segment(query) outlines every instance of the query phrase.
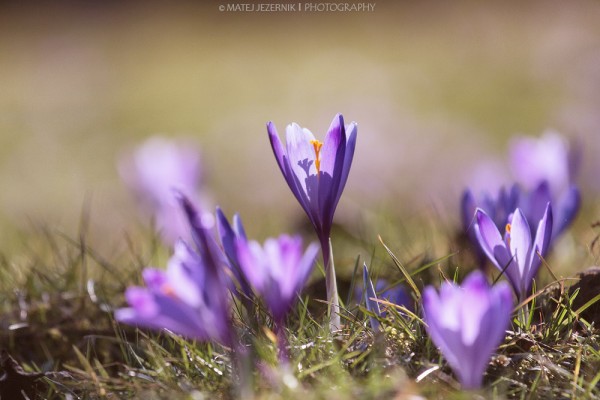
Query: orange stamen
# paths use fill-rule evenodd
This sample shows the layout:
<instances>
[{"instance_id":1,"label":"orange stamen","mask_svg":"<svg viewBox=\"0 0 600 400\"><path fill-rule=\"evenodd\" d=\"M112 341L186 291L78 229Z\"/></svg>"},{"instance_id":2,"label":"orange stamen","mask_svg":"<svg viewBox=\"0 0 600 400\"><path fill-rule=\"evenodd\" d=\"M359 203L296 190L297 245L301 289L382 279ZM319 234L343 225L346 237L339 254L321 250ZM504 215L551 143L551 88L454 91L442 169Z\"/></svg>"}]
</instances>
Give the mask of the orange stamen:
<instances>
[{"instance_id":1,"label":"orange stamen","mask_svg":"<svg viewBox=\"0 0 600 400\"><path fill-rule=\"evenodd\" d=\"M165 295L172 298L177 298L177 296L173 288L170 284L166 283L167 284L162 285L161 290L163 293Z\"/></svg>"},{"instance_id":2,"label":"orange stamen","mask_svg":"<svg viewBox=\"0 0 600 400\"><path fill-rule=\"evenodd\" d=\"M323 142L316 140L312 140L309 142L313 145L316 157L315 160L315 165L317 172L317 176L319 176L320 170L320 166L321 162L320 157L320 151L323 144Z\"/></svg>"},{"instance_id":3,"label":"orange stamen","mask_svg":"<svg viewBox=\"0 0 600 400\"><path fill-rule=\"evenodd\" d=\"M509 223L507 223L505 227L506 232L510 234L511 232L511 224Z\"/></svg>"}]
</instances>

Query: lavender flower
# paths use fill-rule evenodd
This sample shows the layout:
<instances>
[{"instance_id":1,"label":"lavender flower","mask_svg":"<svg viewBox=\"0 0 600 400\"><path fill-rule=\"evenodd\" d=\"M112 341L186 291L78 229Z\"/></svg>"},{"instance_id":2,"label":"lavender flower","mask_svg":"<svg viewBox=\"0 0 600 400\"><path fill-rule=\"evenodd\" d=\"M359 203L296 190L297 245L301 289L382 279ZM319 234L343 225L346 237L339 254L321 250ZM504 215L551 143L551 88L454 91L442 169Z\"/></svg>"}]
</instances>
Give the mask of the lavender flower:
<instances>
[{"instance_id":1,"label":"lavender flower","mask_svg":"<svg viewBox=\"0 0 600 400\"><path fill-rule=\"evenodd\" d=\"M523 300L530 292L533 280L541 264L541 257L545 257L549 246L552 233L552 211L550 203L546 203L541 219L537 223L537 227L533 241L531 230L526 218L521 209L517 208L509 219L509 223L505 227L504 239L495 223L483 210L479 209L475 212L476 223L474 227L477 237L482 249L495 266L501 271L505 271L508 280L512 286L519 301Z\"/></svg>"},{"instance_id":2,"label":"lavender flower","mask_svg":"<svg viewBox=\"0 0 600 400\"><path fill-rule=\"evenodd\" d=\"M330 236L334 213L346 183L353 158L357 133L357 125L353 122L346 127L341 113L334 117L323 143L316 139L310 131L293 123L286 128L286 148L284 149L273 122L268 122L267 128L272 148L279 166L289 187L306 213L315 229L321 245L325 269L327 298L333 312L330 323L332 331L340 327L339 303L335 273L330 246Z\"/></svg>"},{"instance_id":3,"label":"lavender flower","mask_svg":"<svg viewBox=\"0 0 600 400\"><path fill-rule=\"evenodd\" d=\"M574 183L581 157L579 149L573 146L559 134L553 131L547 131L540 138L528 137L519 137L512 140L510 148L510 157L513 173L528 195L524 196L523 202L520 206L524 209L529 221L538 219L539 215L531 215L527 209L540 209L539 204L552 200L554 215L553 239L559 236L573 221L579 209L581 201L579 189Z\"/></svg>"},{"instance_id":4,"label":"lavender flower","mask_svg":"<svg viewBox=\"0 0 600 400\"><path fill-rule=\"evenodd\" d=\"M518 182L522 184L527 191L535 190L542 181L547 181L553 196L557 196L569 187L573 182L579 166L580 156L578 149L570 146L568 141L555 131L547 131L540 138L522 136L514 138L510 144L510 155L511 167Z\"/></svg>"},{"instance_id":5,"label":"lavender flower","mask_svg":"<svg viewBox=\"0 0 600 400\"><path fill-rule=\"evenodd\" d=\"M156 329L165 329L192 338L202 340L213 340L231 346L233 342L229 312L228 289L232 285L225 272L229 265L193 205L184 195L179 194L179 200L189 223L196 249L181 240L176 243L175 252L168 264L166 272L149 267L142 272L147 287L130 287L125 294L130 307L117 310L115 314L116 319L121 322Z\"/></svg>"},{"instance_id":6,"label":"lavender flower","mask_svg":"<svg viewBox=\"0 0 600 400\"><path fill-rule=\"evenodd\" d=\"M205 260L181 240L175 246L175 253L169 261L166 271L150 268L144 269L143 274L146 287L129 287L124 295L130 307L119 309L115 312L115 318L120 322L159 330L164 329L198 340L213 340L225 344L230 344L228 306L225 296L221 293L223 285L218 276L208 270Z\"/></svg>"},{"instance_id":7,"label":"lavender flower","mask_svg":"<svg viewBox=\"0 0 600 400\"><path fill-rule=\"evenodd\" d=\"M464 280L462 287L449 282L442 283L439 294L430 286L423 291L423 312L427 330L432 340L439 348L465 389L476 389L482 386L483 376L492 354L503 340L512 314L513 304L510 287L503 281L493 287L489 286L483 274L479 271L474 271Z\"/></svg>"},{"instance_id":8,"label":"lavender flower","mask_svg":"<svg viewBox=\"0 0 600 400\"><path fill-rule=\"evenodd\" d=\"M162 237L168 244L173 244L181 237L189 240L189 226L176 198L175 191L182 193L197 202L201 175L200 154L188 145L160 137L154 137L149 139L140 146L129 156L123 158L119 164L119 171L123 180L134 193L147 213L154 217L156 226Z\"/></svg>"},{"instance_id":9,"label":"lavender flower","mask_svg":"<svg viewBox=\"0 0 600 400\"><path fill-rule=\"evenodd\" d=\"M308 216L316 231L321 243L327 243L329 238L335 210L347 180L353 157L356 142L357 126L354 122L345 127L342 114L337 114L333 120L323 143L317 140L309 130L294 123L286 127L286 139L287 145L285 151L272 121L267 124L268 133L277 162L292 192Z\"/></svg>"},{"instance_id":10,"label":"lavender flower","mask_svg":"<svg viewBox=\"0 0 600 400\"><path fill-rule=\"evenodd\" d=\"M283 320L295 302L298 292L302 289L312 270L319 247L314 243L309 245L303 254L302 240L300 236L291 237L285 234L276 239L272 238L266 240L263 247L257 241L236 240L237 255L241 269L256 293L262 296L273 317L277 324L281 324Z\"/></svg>"}]
</instances>

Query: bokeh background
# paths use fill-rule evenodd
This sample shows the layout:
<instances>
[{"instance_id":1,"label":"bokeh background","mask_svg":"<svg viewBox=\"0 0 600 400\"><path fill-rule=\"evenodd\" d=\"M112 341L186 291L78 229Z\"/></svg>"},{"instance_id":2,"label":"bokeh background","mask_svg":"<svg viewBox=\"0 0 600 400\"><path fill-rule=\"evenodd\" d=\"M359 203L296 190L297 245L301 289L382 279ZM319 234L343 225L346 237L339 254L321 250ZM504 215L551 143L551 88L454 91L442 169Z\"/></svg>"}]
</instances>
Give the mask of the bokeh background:
<instances>
[{"instance_id":1,"label":"bokeh background","mask_svg":"<svg viewBox=\"0 0 600 400\"><path fill-rule=\"evenodd\" d=\"M590 1L420 2L375 1L375 11L358 13L326 12L257 13L221 12L217 7L231 0L201 2L110 2L0 4L0 248L5 250L23 239L22 233L39 223L70 234L77 232L83 208L91 210L90 232L94 245L107 250L121 245L125 234L141 223L135 202L118 177L117 161L145 138L157 135L195 140L203 155L206 196L230 214L240 211L252 236L262 237L292 230L305 217L280 176L267 138L265 123L272 119L282 134L292 120L322 136L337 111L359 124L358 145L347 188L338 209L338 221L351 223L383 212L410 217L425 211L449 223L458 223L458 198L466 184L479 185L490 170L502 178L510 137L515 134L539 135L550 127L583 144L583 163L579 179L588 211L593 210L600 184L600 22L600 2ZM595 217L591 212L578 221L587 227Z\"/></svg>"}]
</instances>

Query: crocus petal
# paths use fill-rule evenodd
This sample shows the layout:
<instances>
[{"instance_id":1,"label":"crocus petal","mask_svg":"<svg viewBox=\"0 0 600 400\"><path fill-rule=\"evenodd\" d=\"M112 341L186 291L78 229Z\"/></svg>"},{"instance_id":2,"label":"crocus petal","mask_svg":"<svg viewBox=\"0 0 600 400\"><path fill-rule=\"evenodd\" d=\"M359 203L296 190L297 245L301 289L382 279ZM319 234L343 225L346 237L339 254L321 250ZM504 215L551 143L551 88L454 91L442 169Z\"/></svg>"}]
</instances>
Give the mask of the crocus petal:
<instances>
[{"instance_id":1,"label":"crocus petal","mask_svg":"<svg viewBox=\"0 0 600 400\"><path fill-rule=\"evenodd\" d=\"M461 216L463 227L466 232L474 232L473 225L475 222L474 218L475 212L477 208L474 196L470 190L466 189L463 193L461 200Z\"/></svg>"},{"instance_id":2,"label":"crocus petal","mask_svg":"<svg viewBox=\"0 0 600 400\"><path fill-rule=\"evenodd\" d=\"M462 340L465 345L471 346L479 336L481 326L480 324L481 320L489 308L489 300L486 296L489 286L483 274L479 273L473 273L466 278L462 285L464 292L461 299L461 303L458 306L460 313L459 317L460 319L462 334Z\"/></svg>"},{"instance_id":3,"label":"crocus petal","mask_svg":"<svg viewBox=\"0 0 600 400\"><path fill-rule=\"evenodd\" d=\"M343 117L338 113L334 118L325 137L320 153L321 164L320 165L320 171L333 177L336 167L336 163L340 156L343 164L343 157L346 144L346 138ZM341 154L339 148L343 149Z\"/></svg>"},{"instance_id":4,"label":"crocus petal","mask_svg":"<svg viewBox=\"0 0 600 400\"><path fill-rule=\"evenodd\" d=\"M526 285L527 292L531 286L533 278L534 278L541 264L540 254L544 258L549 248L553 229L553 219L551 203L547 203L544 214L537 227L535 239L533 244L533 248L531 252L529 264L529 269L524 277L524 281Z\"/></svg>"},{"instance_id":5,"label":"crocus petal","mask_svg":"<svg viewBox=\"0 0 600 400\"><path fill-rule=\"evenodd\" d=\"M120 322L137 326L160 330L167 329L175 333L191 338L206 340L209 336L204 325L195 310L183 303L162 295L154 295L152 300L153 302L154 312L150 314L141 309L138 303L132 304L133 308L126 308L117 310L114 317ZM144 299L149 301L149 298Z\"/></svg>"},{"instance_id":6,"label":"crocus petal","mask_svg":"<svg viewBox=\"0 0 600 400\"><path fill-rule=\"evenodd\" d=\"M167 283L168 279L165 273L165 271L154 268L146 268L142 271L142 275L145 283L148 288L153 291L160 291L163 285Z\"/></svg>"},{"instance_id":7,"label":"crocus petal","mask_svg":"<svg viewBox=\"0 0 600 400\"><path fill-rule=\"evenodd\" d=\"M452 312L452 308L448 306L432 286L428 286L424 290L422 294L423 309L424 319L426 323L427 331L432 340L440 349L442 353L451 366L459 366L461 358L460 352L462 349L460 342L459 332L447 327L440 323L445 315Z\"/></svg>"},{"instance_id":8,"label":"crocus petal","mask_svg":"<svg viewBox=\"0 0 600 400\"><path fill-rule=\"evenodd\" d=\"M547 204L552 200L550 189L547 181L543 181L527 196L524 199L525 204L521 205L523 211L527 218L530 228L535 229L535 228L542 217Z\"/></svg>"},{"instance_id":9,"label":"crocus petal","mask_svg":"<svg viewBox=\"0 0 600 400\"><path fill-rule=\"evenodd\" d=\"M304 286L310 275L314 266L317 255L318 255L319 247L316 243L311 243L307 248L298 264L298 271L296 279L295 292L299 292L303 286Z\"/></svg>"},{"instance_id":10,"label":"crocus petal","mask_svg":"<svg viewBox=\"0 0 600 400\"><path fill-rule=\"evenodd\" d=\"M521 210L517 208L513 214L510 226L510 252L513 257L513 261L519 269L515 270L512 266L507 269L507 274L513 276L513 280L520 282L527 273L529 268L531 245L531 231L526 219Z\"/></svg>"},{"instance_id":11,"label":"crocus petal","mask_svg":"<svg viewBox=\"0 0 600 400\"><path fill-rule=\"evenodd\" d=\"M581 202L581 197L579 189L573 184L558 200L554 211L556 215L554 219L553 237L556 237L562 233L574 220L580 208Z\"/></svg>"},{"instance_id":12,"label":"crocus petal","mask_svg":"<svg viewBox=\"0 0 600 400\"><path fill-rule=\"evenodd\" d=\"M264 267L262 260L264 259L263 250L257 242L253 241L248 241L237 239L235 243L237 254L241 269L248 282L255 288L255 290L260 292L263 288L265 283L265 278L266 276L263 271Z\"/></svg>"},{"instance_id":13,"label":"crocus petal","mask_svg":"<svg viewBox=\"0 0 600 400\"><path fill-rule=\"evenodd\" d=\"M322 172L319 177L319 207L322 212L322 235L328 238L334 214L338 199L337 196L344 165L345 152L346 148L346 137L345 128L342 115L338 114L334 119L326 136L321 153L322 165Z\"/></svg>"},{"instance_id":14,"label":"crocus petal","mask_svg":"<svg viewBox=\"0 0 600 400\"><path fill-rule=\"evenodd\" d=\"M312 223L316 226L316 221L311 213L310 203L302 184L293 171L287 154L284 149L274 124L269 121L267 128L270 141L276 159L282 173L291 191L307 214Z\"/></svg>"},{"instance_id":15,"label":"crocus petal","mask_svg":"<svg viewBox=\"0 0 600 400\"><path fill-rule=\"evenodd\" d=\"M340 181L335 203L334 208L336 207L338 202L345 187L349 174L353 159L356 144L357 136L357 125L354 121L346 127L346 146L345 150L343 168L341 174Z\"/></svg>"},{"instance_id":16,"label":"crocus petal","mask_svg":"<svg viewBox=\"0 0 600 400\"><path fill-rule=\"evenodd\" d=\"M302 190L307 194L306 179L311 175L316 175L316 170L315 161L316 155L314 147L310 142L316 139L313 134L307 129L303 129L294 123L287 126L286 130L287 154L291 168L301 185Z\"/></svg>"},{"instance_id":17,"label":"crocus petal","mask_svg":"<svg viewBox=\"0 0 600 400\"><path fill-rule=\"evenodd\" d=\"M483 210L477 209L475 214L476 220L475 231L480 245L483 251L499 270L503 270L511 261L511 256L502 237L495 224Z\"/></svg>"}]
</instances>

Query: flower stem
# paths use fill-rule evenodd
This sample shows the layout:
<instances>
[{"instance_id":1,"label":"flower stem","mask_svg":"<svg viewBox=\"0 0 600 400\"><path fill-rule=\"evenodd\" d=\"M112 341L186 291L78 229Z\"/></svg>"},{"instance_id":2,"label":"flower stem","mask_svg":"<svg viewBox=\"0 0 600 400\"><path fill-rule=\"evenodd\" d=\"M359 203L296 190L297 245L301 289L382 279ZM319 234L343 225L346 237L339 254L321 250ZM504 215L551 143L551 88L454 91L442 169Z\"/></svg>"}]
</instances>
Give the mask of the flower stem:
<instances>
[{"instance_id":1,"label":"flower stem","mask_svg":"<svg viewBox=\"0 0 600 400\"><path fill-rule=\"evenodd\" d=\"M282 321L278 321L274 323L274 330L277 338L278 356L279 363L281 368L289 368L290 364L290 355L287 348L288 346L288 342L284 327Z\"/></svg>"},{"instance_id":2,"label":"flower stem","mask_svg":"<svg viewBox=\"0 0 600 400\"><path fill-rule=\"evenodd\" d=\"M331 332L338 331L341 327L339 300L337 286L331 239L327 238L321 242L322 249L325 267L325 276L327 300L328 304L329 327Z\"/></svg>"}]
</instances>

